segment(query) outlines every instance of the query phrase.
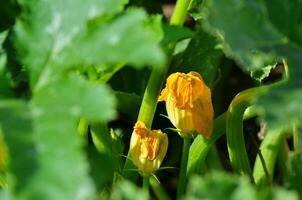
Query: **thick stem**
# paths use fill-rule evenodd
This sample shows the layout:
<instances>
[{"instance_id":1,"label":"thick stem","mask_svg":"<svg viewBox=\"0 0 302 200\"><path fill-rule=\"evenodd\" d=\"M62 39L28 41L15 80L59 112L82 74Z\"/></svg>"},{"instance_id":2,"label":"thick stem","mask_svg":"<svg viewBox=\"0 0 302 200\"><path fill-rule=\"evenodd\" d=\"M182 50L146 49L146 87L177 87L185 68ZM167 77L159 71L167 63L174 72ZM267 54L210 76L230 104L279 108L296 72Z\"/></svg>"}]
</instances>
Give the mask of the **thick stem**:
<instances>
[{"instance_id":1,"label":"thick stem","mask_svg":"<svg viewBox=\"0 0 302 200\"><path fill-rule=\"evenodd\" d=\"M178 186L177 191L177 199L180 199L183 194L184 193L187 179L186 173L187 169L188 158L190 147L191 142L191 138L189 137L185 137L184 140L183 149L182 153L181 164L179 178Z\"/></svg>"},{"instance_id":2,"label":"thick stem","mask_svg":"<svg viewBox=\"0 0 302 200\"><path fill-rule=\"evenodd\" d=\"M187 10L191 1L192 0L178 0L175 7L173 14L170 21L170 24L175 25L183 25L184 22L187 14Z\"/></svg>"}]
</instances>

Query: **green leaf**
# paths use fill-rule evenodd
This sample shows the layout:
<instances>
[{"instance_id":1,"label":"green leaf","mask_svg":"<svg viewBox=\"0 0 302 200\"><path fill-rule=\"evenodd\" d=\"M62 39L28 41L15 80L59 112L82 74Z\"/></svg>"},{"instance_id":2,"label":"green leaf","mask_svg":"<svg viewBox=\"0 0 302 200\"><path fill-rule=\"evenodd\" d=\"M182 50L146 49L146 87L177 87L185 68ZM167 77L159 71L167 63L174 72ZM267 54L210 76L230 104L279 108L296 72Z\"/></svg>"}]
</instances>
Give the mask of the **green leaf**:
<instances>
[{"instance_id":1,"label":"green leaf","mask_svg":"<svg viewBox=\"0 0 302 200\"><path fill-rule=\"evenodd\" d=\"M251 77L260 82L265 78L268 77L272 69L276 67L276 65L268 65L270 66L263 67L263 68L251 71L250 76L251 74Z\"/></svg>"},{"instance_id":2,"label":"green leaf","mask_svg":"<svg viewBox=\"0 0 302 200\"><path fill-rule=\"evenodd\" d=\"M191 30L185 27L175 26L168 24L164 23L166 24L163 24L164 37L162 41L161 42L162 46L167 45L174 42L175 43L179 41L187 38L192 37L193 34Z\"/></svg>"},{"instance_id":3,"label":"green leaf","mask_svg":"<svg viewBox=\"0 0 302 200\"><path fill-rule=\"evenodd\" d=\"M113 180L114 172L117 169L114 167L116 164L111 156L107 154L101 153L99 153L96 149L91 146L87 146L87 154L88 160L90 167L90 174L98 191L100 191L108 184L112 183Z\"/></svg>"},{"instance_id":4,"label":"green leaf","mask_svg":"<svg viewBox=\"0 0 302 200\"><path fill-rule=\"evenodd\" d=\"M59 0L49 1L43 1L39 0L33 1L20 0L19 2L24 11L23 10L22 17L17 22L15 28L18 52L21 57L24 64L31 71L33 81L36 82L44 67L56 60L62 50L72 43L75 37L86 29L86 23L94 18L113 14L119 12L123 7L125 0L105 0L100 2L96 0L90 0L85 2L85 4L78 0L77 1L69 0L63 2Z\"/></svg>"},{"instance_id":5,"label":"green leaf","mask_svg":"<svg viewBox=\"0 0 302 200\"><path fill-rule=\"evenodd\" d=\"M161 22L159 17L148 19L147 15L144 11L137 9L131 9L120 15L116 16L123 8L126 0L105 0L101 1L93 0L89 0L84 3L79 0L70 0L62 2L58 0L50 1L29 1L19 0L24 11L21 18L17 22L15 27L16 37L16 47L23 63L31 74L31 83L34 87L38 82L39 87L48 82L50 76L54 76L66 69L89 65L114 64L129 63L135 66L152 65L160 65L164 63L164 55L158 44L161 38Z\"/></svg>"},{"instance_id":6,"label":"green leaf","mask_svg":"<svg viewBox=\"0 0 302 200\"><path fill-rule=\"evenodd\" d=\"M259 191L255 189L246 177L233 176L220 172L215 172L205 177L193 176L189 181L187 193L185 199L188 200L202 199L217 200L223 199L228 200L246 199L251 200L269 200L267 199L276 200L285 198L292 200L298 200L298 195L294 192L279 188L275 188L271 189L265 188Z\"/></svg>"},{"instance_id":7,"label":"green leaf","mask_svg":"<svg viewBox=\"0 0 302 200\"><path fill-rule=\"evenodd\" d=\"M276 1L230 0L232 1L206 0L202 11L205 13L204 26L207 31L219 37L222 41L225 54L233 58L245 70L249 71L266 67L275 63L280 59L285 58L288 66L288 77L287 81L274 86L256 102L264 117L271 129L289 129L294 124L299 124L302 120L302 110L300 104L302 100L302 84L301 79L302 71L300 66L302 65L302 49L299 45L302 37L300 33L302 10L300 1L284 1L280 0Z\"/></svg>"},{"instance_id":8,"label":"green leaf","mask_svg":"<svg viewBox=\"0 0 302 200\"><path fill-rule=\"evenodd\" d=\"M34 137L32 121L30 110L29 106L24 102L18 101L0 101L0 122L1 128L4 134L4 140L8 147L10 156L14 156L10 160L10 170L14 175L18 181L15 185L13 180L8 180L10 184L14 185L17 192L21 190L21 187L27 185L30 178L34 174L38 164L36 159L37 151L34 144Z\"/></svg>"},{"instance_id":9,"label":"green leaf","mask_svg":"<svg viewBox=\"0 0 302 200\"><path fill-rule=\"evenodd\" d=\"M79 117L84 117L92 121L97 121L106 122L115 116L115 100L108 88L102 85L90 83L79 77L72 75L55 80L42 88L37 92L29 103L18 101L1 101L0 106L0 121L5 137L5 141L8 146L10 158L10 169L11 175L14 179L9 180L9 184L11 185L17 199L86 199L93 194L94 188L88 174L88 167L82 149L82 142L77 133L77 125Z\"/></svg>"},{"instance_id":10,"label":"green leaf","mask_svg":"<svg viewBox=\"0 0 302 200\"><path fill-rule=\"evenodd\" d=\"M264 0L265 4L267 8L268 14L269 19L276 29L284 35L286 35L289 39L291 41L296 44L301 45L302 43L302 36L301 38L302 30L302 20L301 22L302 14L302 5L300 0L293 0L289 1L279 0ZM279 14L282 13L282 15Z\"/></svg>"},{"instance_id":11,"label":"green leaf","mask_svg":"<svg viewBox=\"0 0 302 200\"><path fill-rule=\"evenodd\" d=\"M70 46L59 57L58 66L75 66L83 64L93 64L106 63L110 64L121 63L128 63L137 66L142 66L149 64L158 66L163 64L164 59L162 51L157 44L161 38L161 25L160 18L153 18L148 21L147 14L141 10L137 9L129 9L125 14L105 23L96 23L96 25L91 25L84 34L79 36L75 42Z\"/></svg>"},{"instance_id":12,"label":"green leaf","mask_svg":"<svg viewBox=\"0 0 302 200\"><path fill-rule=\"evenodd\" d=\"M217 0L206 0L204 3L203 12L205 13L206 17L203 24L206 30L219 37L222 42L225 54L235 59L244 70L252 70L261 68L275 62L276 57L273 48L286 42L286 37L280 34L276 28L266 19L267 11L265 6L261 1L245 0L233 0L229 1L225 0L221 1Z\"/></svg>"},{"instance_id":13,"label":"green leaf","mask_svg":"<svg viewBox=\"0 0 302 200\"><path fill-rule=\"evenodd\" d=\"M180 57L176 64L177 66L172 70L187 72L192 71L196 71L200 73L204 79L207 84L212 87L214 83L217 76L218 68L220 61L222 57L222 51L218 47L218 43L215 38L209 34L198 28L193 37L190 41L186 49Z\"/></svg>"},{"instance_id":14,"label":"green leaf","mask_svg":"<svg viewBox=\"0 0 302 200\"><path fill-rule=\"evenodd\" d=\"M289 174L287 178L286 177L289 186L290 188L296 190L301 196L302 194L302 184L301 180L302 176L302 153L295 155L291 161L291 169Z\"/></svg>"},{"instance_id":15,"label":"green leaf","mask_svg":"<svg viewBox=\"0 0 302 200\"><path fill-rule=\"evenodd\" d=\"M95 121L106 122L115 118L116 114L115 109L116 101L111 92L105 85L101 85L96 83L90 83L83 79L79 77L74 75L69 76L61 78L52 82L48 85L42 88L34 95L33 102L38 111L42 113L46 112L54 116L58 115L62 116L83 117L91 121Z\"/></svg>"}]
</instances>

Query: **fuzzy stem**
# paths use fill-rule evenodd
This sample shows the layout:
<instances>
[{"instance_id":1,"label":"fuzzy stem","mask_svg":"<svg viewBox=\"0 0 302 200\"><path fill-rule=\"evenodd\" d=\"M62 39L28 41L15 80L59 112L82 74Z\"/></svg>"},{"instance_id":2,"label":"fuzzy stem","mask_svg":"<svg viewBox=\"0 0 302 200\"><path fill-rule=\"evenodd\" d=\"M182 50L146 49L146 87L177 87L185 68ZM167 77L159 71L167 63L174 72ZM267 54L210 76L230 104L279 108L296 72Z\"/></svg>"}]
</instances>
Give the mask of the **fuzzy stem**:
<instances>
[{"instance_id":1,"label":"fuzzy stem","mask_svg":"<svg viewBox=\"0 0 302 200\"><path fill-rule=\"evenodd\" d=\"M180 199L183 194L184 193L187 179L186 173L187 169L187 166L189 153L191 141L191 139L190 137L186 137L182 140L184 140L183 149L182 153L181 164L179 178L178 186L177 191L177 199Z\"/></svg>"}]
</instances>

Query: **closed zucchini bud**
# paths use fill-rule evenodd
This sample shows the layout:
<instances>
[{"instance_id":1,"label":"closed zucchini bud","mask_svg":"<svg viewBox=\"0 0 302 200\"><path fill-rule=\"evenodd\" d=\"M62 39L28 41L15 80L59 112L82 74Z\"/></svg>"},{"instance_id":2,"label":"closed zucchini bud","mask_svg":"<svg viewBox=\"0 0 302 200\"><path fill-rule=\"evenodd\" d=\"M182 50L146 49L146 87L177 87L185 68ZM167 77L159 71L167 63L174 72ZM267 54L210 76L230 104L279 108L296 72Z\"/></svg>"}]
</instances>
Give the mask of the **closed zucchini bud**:
<instances>
[{"instance_id":1,"label":"closed zucchini bud","mask_svg":"<svg viewBox=\"0 0 302 200\"><path fill-rule=\"evenodd\" d=\"M183 137L189 136L195 132L203 135L208 138L212 135L213 121L213 108L211 98L211 91L204 82L200 74L196 72L189 72L188 74L182 73L177 72L170 75L167 79L166 83L166 87L163 89L159 98L159 101L166 101L166 108L168 116L173 125L179 130L179 134Z\"/></svg>"},{"instance_id":2,"label":"closed zucchini bud","mask_svg":"<svg viewBox=\"0 0 302 200\"><path fill-rule=\"evenodd\" d=\"M150 130L146 127L144 123L139 120L135 125L131 138L130 145L130 152L132 160L134 164L139 170L142 175L146 176L150 175L156 171L160 166L166 154L168 146L168 139L167 135L163 133L159 130Z\"/></svg>"}]
</instances>

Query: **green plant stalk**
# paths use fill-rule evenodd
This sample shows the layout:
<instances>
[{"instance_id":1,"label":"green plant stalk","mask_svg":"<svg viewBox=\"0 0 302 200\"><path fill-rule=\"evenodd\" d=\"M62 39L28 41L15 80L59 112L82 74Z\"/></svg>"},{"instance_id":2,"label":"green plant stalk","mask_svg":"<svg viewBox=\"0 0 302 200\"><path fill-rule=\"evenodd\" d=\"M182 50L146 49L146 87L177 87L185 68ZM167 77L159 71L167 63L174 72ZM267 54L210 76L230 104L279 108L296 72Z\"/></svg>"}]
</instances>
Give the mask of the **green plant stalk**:
<instances>
[{"instance_id":1,"label":"green plant stalk","mask_svg":"<svg viewBox=\"0 0 302 200\"><path fill-rule=\"evenodd\" d=\"M268 175L270 176L268 178L261 162L259 155L257 157L254 166L253 174L256 185L261 186L263 186L269 184L271 180L268 179L274 174L275 165L277 156L278 156L280 147L282 142L284 138L284 134L282 132L278 131L279 132L268 132L265 136L265 137L260 146L260 150L265 161L266 166Z\"/></svg>"},{"instance_id":2,"label":"green plant stalk","mask_svg":"<svg viewBox=\"0 0 302 200\"><path fill-rule=\"evenodd\" d=\"M281 145L280 147L278 156L277 160L278 168L280 172L280 174L283 179L282 182L288 176L290 167L289 166L288 158L289 154L289 148L286 140L285 138L281 141Z\"/></svg>"},{"instance_id":3,"label":"green plant stalk","mask_svg":"<svg viewBox=\"0 0 302 200\"><path fill-rule=\"evenodd\" d=\"M157 199L164 200L170 200L170 198L166 192L161 186L160 184L155 177L151 176L150 179L150 185L152 190L157 198Z\"/></svg>"},{"instance_id":4,"label":"green plant stalk","mask_svg":"<svg viewBox=\"0 0 302 200\"><path fill-rule=\"evenodd\" d=\"M181 165L180 169L178 185L177 192L177 199L180 199L183 194L184 193L187 179L187 169L188 159L191 142L191 138L189 137L184 137L183 140L184 141L183 146L182 156L181 161Z\"/></svg>"},{"instance_id":5,"label":"green plant stalk","mask_svg":"<svg viewBox=\"0 0 302 200\"><path fill-rule=\"evenodd\" d=\"M145 190L149 193L150 178L150 176L143 176L143 189Z\"/></svg>"},{"instance_id":6,"label":"green plant stalk","mask_svg":"<svg viewBox=\"0 0 302 200\"><path fill-rule=\"evenodd\" d=\"M177 0L177 2L172 16L170 22L171 25L182 26L184 24L187 13L188 7L189 9L189 5L191 1L192 0Z\"/></svg>"},{"instance_id":7,"label":"green plant stalk","mask_svg":"<svg viewBox=\"0 0 302 200\"><path fill-rule=\"evenodd\" d=\"M158 98L165 79L166 75L168 71L172 55L176 44L173 43L168 45L166 49L168 60L164 67L154 67L151 73L149 81L145 91L142 103L139 112L138 121L141 121L145 123L146 127L150 128L151 127L155 112ZM191 0L178 0L171 18L170 23L172 25L181 26L184 24L185 18L187 14L187 10Z\"/></svg>"},{"instance_id":8,"label":"green plant stalk","mask_svg":"<svg viewBox=\"0 0 302 200\"><path fill-rule=\"evenodd\" d=\"M212 135L210 139L208 139L202 136L203 135L198 135L194 140L190 148L188 164L187 169L187 176L189 176L194 173L200 173L205 167L205 163L206 155L207 157L209 151L215 143L221 136L225 134L225 126L226 126L225 122L226 114L224 113L218 117L214 120L214 126Z\"/></svg>"},{"instance_id":9,"label":"green plant stalk","mask_svg":"<svg viewBox=\"0 0 302 200\"><path fill-rule=\"evenodd\" d=\"M141 121L145 123L146 127L151 128L157 104L158 97L165 79L166 75L168 71L172 55L176 44L172 43L166 47L167 57L167 62L165 66L161 67L154 67L152 71L145 91L139 113L137 121ZM178 0L171 19L170 24L178 26L182 26L185 20L186 15L189 4L191 0ZM137 175L134 173L129 173L129 169L134 169L135 167L131 161L130 155L128 151L127 159L126 159L122 174L126 178L134 180Z\"/></svg>"},{"instance_id":10,"label":"green plant stalk","mask_svg":"<svg viewBox=\"0 0 302 200\"><path fill-rule=\"evenodd\" d=\"M224 170L224 168L218 151L215 144L210 148L210 149L208 153L208 155L206 159L206 169L210 169L216 171L220 171Z\"/></svg>"},{"instance_id":11,"label":"green plant stalk","mask_svg":"<svg viewBox=\"0 0 302 200\"><path fill-rule=\"evenodd\" d=\"M243 131L243 119L244 113L247 108L252 102L256 97L262 94L267 91L267 87L259 87L246 90L238 94L232 101L227 112L226 121L226 125L227 143L229 155L232 167L234 171L240 174L244 175L248 175L253 182L253 176L245 146Z\"/></svg>"},{"instance_id":12,"label":"green plant stalk","mask_svg":"<svg viewBox=\"0 0 302 200\"><path fill-rule=\"evenodd\" d=\"M214 120L214 124L213 131L212 135L210 139L208 139L200 135L197 136L194 140L190 148L188 164L187 171L187 176L189 176L194 173L201 173L204 171L205 167L205 160L209 152L209 151L218 139L225 134L226 120L226 112L219 116ZM257 115L257 113L252 105L248 110L250 110L250 112L245 112L244 115L244 120L246 120L253 117Z\"/></svg>"}]
</instances>

